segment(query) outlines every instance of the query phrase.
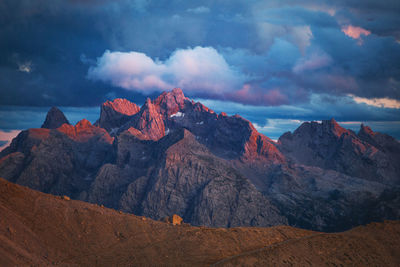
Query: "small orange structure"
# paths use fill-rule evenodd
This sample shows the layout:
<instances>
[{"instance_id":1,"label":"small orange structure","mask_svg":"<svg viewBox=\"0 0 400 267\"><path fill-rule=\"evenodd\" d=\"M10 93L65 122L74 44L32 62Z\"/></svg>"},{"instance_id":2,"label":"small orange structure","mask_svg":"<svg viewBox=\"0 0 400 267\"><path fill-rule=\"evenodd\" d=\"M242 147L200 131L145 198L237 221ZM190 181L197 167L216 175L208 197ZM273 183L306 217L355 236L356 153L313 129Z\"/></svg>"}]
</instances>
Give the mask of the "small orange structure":
<instances>
[{"instance_id":1,"label":"small orange structure","mask_svg":"<svg viewBox=\"0 0 400 267\"><path fill-rule=\"evenodd\" d=\"M175 225L181 225L181 224L183 220L179 215L173 214L172 217L172 224Z\"/></svg>"}]
</instances>

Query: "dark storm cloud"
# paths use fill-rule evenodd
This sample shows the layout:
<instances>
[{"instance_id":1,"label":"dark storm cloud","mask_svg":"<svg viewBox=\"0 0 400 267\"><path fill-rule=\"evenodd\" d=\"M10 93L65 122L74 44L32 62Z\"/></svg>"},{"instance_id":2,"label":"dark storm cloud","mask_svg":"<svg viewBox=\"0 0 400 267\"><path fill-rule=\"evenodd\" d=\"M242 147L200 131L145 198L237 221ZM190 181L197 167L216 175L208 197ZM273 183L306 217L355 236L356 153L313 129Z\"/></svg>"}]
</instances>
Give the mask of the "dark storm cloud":
<instances>
[{"instance_id":1,"label":"dark storm cloud","mask_svg":"<svg viewBox=\"0 0 400 267\"><path fill-rule=\"evenodd\" d=\"M154 62L166 62L178 51L191 51L197 47L216 50L213 58L223 58L222 65L227 74L220 80L212 80L216 84L222 82L230 87L220 93L211 91L219 86L208 86L205 77L188 74L191 82L201 79L204 90L180 79L178 69L161 72L163 76L157 77L171 88L181 83L187 87L182 89L190 96L233 101L241 103L262 106L294 105L299 107L310 103L317 94L346 98L349 94L363 98L385 98L400 100L400 45L399 41L400 11L398 1L241 1L185 1L71 0L67 1L55 0L22 1L4 0L0 2L0 77L8 77L0 79L0 104L49 106L50 105L79 106L96 105L108 98L127 97L141 104L147 94L154 95L156 91L172 89L154 87L147 90L126 86L121 82L133 76L106 73L105 65L99 66L97 59L104 59L105 52L141 53ZM379 108L368 110L368 105L360 105L360 114L372 118ZM349 27L365 34L358 35L344 31ZM336 114L341 105L331 106L331 113ZM89 69L99 70L97 76L91 76ZM132 78L154 77L156 73L148 73L144 76Z\"/></svg>"}]
</instances>

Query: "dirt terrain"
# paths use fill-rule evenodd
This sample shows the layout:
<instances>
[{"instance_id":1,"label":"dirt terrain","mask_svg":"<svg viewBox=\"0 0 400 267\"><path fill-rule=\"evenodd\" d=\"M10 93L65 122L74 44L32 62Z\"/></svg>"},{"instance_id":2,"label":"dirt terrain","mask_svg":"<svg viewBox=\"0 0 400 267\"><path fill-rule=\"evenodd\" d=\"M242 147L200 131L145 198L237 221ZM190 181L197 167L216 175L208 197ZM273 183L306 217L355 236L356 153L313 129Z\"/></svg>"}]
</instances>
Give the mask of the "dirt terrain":
<instances>
[{"instance_id":1,"label":"dirt terrain","mask_svg":"<svg viewBox=\"0 0 400 267\"><path fill-rule=\"evenodd\" d=\"M305 266L310 265L321 266L325 265L378 266L400 266L400 222L390 221L362 226L343 233L327 234L315 232L284 226L265 228L252 227L244 228L217 228L195 227L187 225L173 225L79 201L71 200L67 197L52 196L17 185L0 178L0 266L30 265L37 266L53 265L60 266L135 266L158 265L176 266L241 265L292 265Z\"/></svg>"}]
</instances>

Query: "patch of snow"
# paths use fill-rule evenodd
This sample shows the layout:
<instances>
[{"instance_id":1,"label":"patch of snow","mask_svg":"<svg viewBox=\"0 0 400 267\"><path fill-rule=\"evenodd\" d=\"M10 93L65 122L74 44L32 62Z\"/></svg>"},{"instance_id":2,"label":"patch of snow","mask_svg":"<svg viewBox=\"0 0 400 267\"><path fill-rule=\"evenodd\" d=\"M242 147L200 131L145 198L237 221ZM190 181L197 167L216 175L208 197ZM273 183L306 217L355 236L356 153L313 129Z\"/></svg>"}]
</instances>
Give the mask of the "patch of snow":
<instances>
[{"instance_id":1,"label":"patch of snow","mask_svg":"<svg viewBox=\"0 0 400 267\"><path fill-rule=\"evenodd\" d=\"M173 117L184 117L185 114L181 112L178 112L169 116L172 118Z\"/></svg>"},{"instance_id":2,"label":"patch of snow","mask_svg":"<svg viewBox=\"0 0 400 267\"><path fill-rule=\"evenodd\" d=\"M116 133L117 133L117 132L119 128L112 128L110 131L110 135L112 135Z\"/></svg>"}]
</instances>

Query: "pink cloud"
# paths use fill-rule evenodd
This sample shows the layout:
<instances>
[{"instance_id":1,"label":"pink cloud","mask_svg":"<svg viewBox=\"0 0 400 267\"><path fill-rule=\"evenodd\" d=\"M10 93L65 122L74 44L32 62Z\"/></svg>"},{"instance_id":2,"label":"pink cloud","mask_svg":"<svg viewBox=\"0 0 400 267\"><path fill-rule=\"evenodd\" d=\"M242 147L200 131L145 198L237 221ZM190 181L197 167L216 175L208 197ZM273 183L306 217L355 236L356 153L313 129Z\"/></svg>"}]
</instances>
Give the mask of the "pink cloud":
<instances>
[{"instance_id":1,"label":"pink cloud","mask_svg":"<svg viewBox=\"0 0 400 267\"><path fill-rule=\"evenodd\" d=\"M400 101L399 101L395 99L387 98L364 98L349 94L348 96L352 98L356 103L361 104L361 103L364 104L371 106L373 106L383 108L387 108L400 109Z\"/></svg>"},{"instance_id":2,"label":"pink cloud","mask_svg":"<svg viewBox=\"0 0 400 267\"><path fill-rule=\"evenodd\" d=\"M9 146L13 138L14 138L21 132L20 130L16 130L6 131L0 130L0 141L6 142L2 145L0 143L0 151L1 151L5 148Z\"/></svg>"},{"instance_id":3,"label":"pink cloud","mask_svg":"<svg viewBox=\"0 0 400 267\"><path fill-rule=\"evenodd\" d=\"M289 103L289 100L287 96L281 92L282 91L278 88L267 90L259 88L253 88L250 84L245 84L241 89L237 91L232 93L226 94L226 98L238 102L246 104L259 105L270 105L275 106Z\"/></svg>"},{"instance_id":4,"label":"pink cloud","mask_svg":"<svg viewBox=\"0 0 400 267\"><path fill-rule=\"evenodd\" d=\"M371 32L367 30L357 26L349 25L345 25L347 26L342 27L342 31L348 36L354 39L360 39L361 37L361 35L363 35L367 36L371 34Z\"/></svg>"},{"instance_id":5,"label":"pink cloud","mask_svg":"<svg viewBox=\"0 0 400 267\"><path fill-rule=\"evenodd\" d=\"M176 87L185 88L185 90L203 94L210 94L221 95L232 90L241 88L246 77L241 73L227 63L221 54L213 48L209 47L194 47L196 48L178 49L165 61L155 60L143 53L133 51L129 52L114 52L106 51L97 61L95 66L90 67L88 74L89 79L107 82L125 89L149 93L166 90Z\"/></svg>"}]
</instances>

